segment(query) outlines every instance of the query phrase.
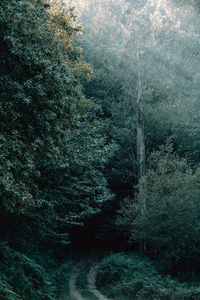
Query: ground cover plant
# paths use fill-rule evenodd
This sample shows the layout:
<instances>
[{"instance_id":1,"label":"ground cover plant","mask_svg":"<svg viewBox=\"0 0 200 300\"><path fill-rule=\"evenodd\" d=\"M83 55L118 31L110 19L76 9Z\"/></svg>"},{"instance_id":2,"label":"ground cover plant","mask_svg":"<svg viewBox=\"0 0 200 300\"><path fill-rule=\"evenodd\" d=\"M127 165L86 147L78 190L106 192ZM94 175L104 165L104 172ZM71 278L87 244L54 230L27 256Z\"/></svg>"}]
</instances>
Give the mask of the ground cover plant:
<instances>
[{"instance_id":1,"label":"ground cover plant","mask_svg":"<svg viewBox=\"0 0 200 300\"><path fill-rule=\"evenodd\" d=\"M123 300L124 295L129 299L167 299L171 300L182 299L200 299L200 288L194 285L194 286L184 283L182 283L175 279L169 276L164 276L160 274L153 263L148 259L142 258L135 254L116 253L105 257L100 266L97 277L97 284L100 289L110 297L114 299L120 299L120 294Z\"/></svg>"},{"instance_id":2,"label":"ground cover plant","mask_svg":"<svg viewBox=\"0 0 200 300\"><path fill-rule=\"evenodd\" d=\"M200 264L199 260L200 246L200 77L200 8L197 0L101 0L97 1L83 0L0 0L0 257L0 298L4 300L53 300L70 299L73 289L85 299L95 299L99 292L95 286L96 263L104 257L99 269L96 282L101 291L116 300L165 300L199 300ZM91 262L78 271L75 266L85 256ZM77 281L71 287L70 281L77 276ZM90 285L94 288L88 289L88 273Z\"/></svg>"}]
</instances>

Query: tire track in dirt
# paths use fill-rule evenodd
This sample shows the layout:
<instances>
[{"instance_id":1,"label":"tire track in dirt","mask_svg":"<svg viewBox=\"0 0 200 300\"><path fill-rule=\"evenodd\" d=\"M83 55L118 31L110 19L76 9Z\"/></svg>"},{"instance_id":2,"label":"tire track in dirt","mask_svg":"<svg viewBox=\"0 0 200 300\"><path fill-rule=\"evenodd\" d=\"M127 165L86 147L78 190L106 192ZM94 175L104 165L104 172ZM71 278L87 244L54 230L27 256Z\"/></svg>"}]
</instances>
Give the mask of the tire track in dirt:
<instances>
[{"instance_id":1,"label":"tire track in dirt","mask_svg":"<svg viewBox=\"0 0 200 300\"><path fill-rule=\"evenodd\" d=\"M96 280L97 272L99 264L97 263L95 264L93 264L92 267L91 267L87 277L88 285L88 290L92 293L100 300L110 300L107 298L103 295L101 293L97 288L96 285Z\"/></svg>"},{"instance_id":2,"label":"tire track in dirt","mask_svg":"<svg viewBox=\"0 0 200 300\"><path fill-rule=\"evenodd\" d=\"M78 300L85 300L81 295L79 291L76 286L76 281L81 269L87 262L86 260L81 260L80 262L75 265L72 271L72 272L69 284L69 288L70 296L75 299Z\"/></svg>"}]
</instances>

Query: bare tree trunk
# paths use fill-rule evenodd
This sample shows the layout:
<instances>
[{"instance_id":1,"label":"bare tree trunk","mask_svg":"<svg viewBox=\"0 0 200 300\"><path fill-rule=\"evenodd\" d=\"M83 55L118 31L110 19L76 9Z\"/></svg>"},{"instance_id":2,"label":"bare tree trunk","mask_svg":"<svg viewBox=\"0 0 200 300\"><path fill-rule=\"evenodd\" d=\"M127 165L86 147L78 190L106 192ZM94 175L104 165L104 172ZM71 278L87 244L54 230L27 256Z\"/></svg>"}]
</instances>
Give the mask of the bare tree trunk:
<instances>
[{"instance_id":1,"label":"bare tree trunk","mask_svg":"<svg viewBox=\"0 0 200 300\"><path fill-rule=\"evenodd\" d=\"M137 127L137 151L138 171L138 177L139 181L145 174L146 170L146 161L145 148L144 127L143 113L141 105L142 88L142 84L141 79L139 73L138 80L138 89L136 107ZM146 210L146 194L145 185L141 184L139 190L140 198L141 204L140 202L141 208L141 214L144 215ZM144 240L145 239L141 239L140 244L140 255L143 256L145 252L146 248L146 244Z\"/></svg>"}]
</instances>

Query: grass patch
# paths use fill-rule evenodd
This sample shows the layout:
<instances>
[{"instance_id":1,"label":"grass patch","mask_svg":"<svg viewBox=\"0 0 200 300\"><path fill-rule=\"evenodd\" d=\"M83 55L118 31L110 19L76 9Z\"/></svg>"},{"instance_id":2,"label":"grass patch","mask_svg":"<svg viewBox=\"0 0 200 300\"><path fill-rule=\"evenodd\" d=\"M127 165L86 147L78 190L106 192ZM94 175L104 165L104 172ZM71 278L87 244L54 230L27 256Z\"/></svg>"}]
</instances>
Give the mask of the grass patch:
<instances>
[{"instance_id":1,"label":"grass patch","mask_svg":"<svg viewBox=\"0 0 200 300\"><path fill-rule=\"evenodd\" d=\"M61 299L66 300L64 299L73 300L77 300L70 296L69 289L69 283L73 267L76 262L76 261L75 257L69 257L67 261L63 263L59 269L54 273L54 277L56 282L57 294L59 295L59 299Z\"/></svg>"},{"instance_id":2,"label":"grass patch","mask_svg":"<svg viewBox=\"0 0 200 300\"><path fill-rule=\"evenodd\" d=\"M88 300L98 300L98 298L91 292L87 290L83 290L81 293L81 294L83 297L84 298Z\"/></svg>"},{"instance_id":3,"label":"grass patch","mask_svg":"<svg viewBox=\"0 0 200 300\"><path fill-rule=\"evenodd\" d=\"M91 267L91 263L87 263L83 268L82 267L76 281L76 285L79 290L87 289L87 278L89 271Z\"/></svg>"},{"instance_id":4,"label":"grass patch","mask_svg":"<svg viewBox=\"0 0 200 300\"><path fill-rule=\"evenodd\" d=\"M89 300L98 300L98 299L93 293L88 290L88 286L87 277L89 272L92 265L91 261L90 263L89 261L80 271L80 272L77 278L76 285L80 292L83 298Z\"/></svg>"},{"instance_id":5,"label":"grass patch","mask_svg":"<svg viewBox=\"0 0 200 300\"><path fill-rule=\"evenodd\" d=\"M112 299L114 300L130 300L130 297L119 295L121 296L117 296ZM147 299L146 298L146 300L147 300Z\"/></svg>"}]
</instances>

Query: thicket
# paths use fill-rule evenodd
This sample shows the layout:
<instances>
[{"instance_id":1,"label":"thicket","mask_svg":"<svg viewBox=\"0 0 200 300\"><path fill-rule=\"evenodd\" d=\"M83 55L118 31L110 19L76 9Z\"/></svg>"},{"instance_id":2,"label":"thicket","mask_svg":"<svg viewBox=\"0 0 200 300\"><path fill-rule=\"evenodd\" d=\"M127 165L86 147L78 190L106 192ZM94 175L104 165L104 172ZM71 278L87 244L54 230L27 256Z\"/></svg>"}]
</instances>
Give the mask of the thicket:
<instances>
[{"instance_id":1,"label":"thicket","mask_svg":"<svg viewBox=\"0 0 200 300\"><path fill-rule=\"evenodd\" d=\"M1 160L0 175L0 218L1 275L1 297L7 299L14 297L22 299L55 299L54 283L55 278L48 274L48 260L56 262L57 258L62 258L71 240L69 235L74 227L82 226L86 220L99 213L104 203L113 197L107 186L107 182L102 172L106 161L112 155L113 146L107 142L102 132L101 107L92 99L87 99L84 94L82 85L89 80L92 75L92 70L90 65L84 62L80 48L73 44L81 30L76 22L73 10L69 7L62 6L62 1L2 0L0 6L1 63L1 79L0 156Z\"/></svg>"},{"instance_id":2,"label":"thicket","mask_svg":"<svg viewBox=\"0 0 200 300\"><path fill-rule=\"evenodd\" d=\"M135 242L141 240L145 240L147 245L147 251L150 256L158 261L164 270L177 275L182 272L183 277L186 277L188 273L199 269L198 260L200 242L199 229L200 224L199 221L200 205L199 207L200 192L199 169L193 171L186 161L173 152L172 144L168 141L167 145L163 146L158 150L151 153L148 165L149 167L146 174L139 183L145 190L146 194L146 209L143 215L141 213L141 205L140 196L138 193L134 201L125 200L120 209L118 219L119 228L124 228L125 233L129 232L129 237L130 241Z\"/></svg>"},{"instance_id":3,"label":"thicket","mask_svg":"<svg viewBox=\"0 0 200 300\"><path fill-rule=\"evenodd\" d=\"M88 0L81 18L86 29L81 36L82 29L77 23L74 9L59 0L46 1L42 0L2 0L0 4L0 79L0 258L0 297L4 299L57 299L63 280L67 281L72 263L61 265L71 249L85 247L103 247L128 248L137 251L142 240L146 245L145 255L152 259L162 274L170 274L182 280L193 281L193 287L169 277L161 276L152 263L135 255L116 254L105 259L101 265L97 280L98 285L112 296L120 294L148 299L199 299L199 287L194 285L199 281L200 218L200 193L199 168L200 164L199 139L200 126L199 83L200 42L199 37L199 12L191 7L185 11L186 4L179 10L179 3L170 15L164 6L163 11L147 2L133 7L131 1L106 1L98 4ZM141 80L142 89L141 102L141 115L143 120L147 163L147 174L139 180L138 171L140 167L137 156L137 111L136 100L139 89L137 84ZM159 17L162 26L158 29L149 19L148 9L155 18ZM141 189L145 195L145 213L141 206ZM184 25L180 21L179 12L184 12Z\"/></svg>"},{"instance_id":4,"label":"thicket","mask_svg":"<svg viewBox=\"0 0 200 300\"><path fill-rule=\"evenodd\" d=\"M103 1L103 4L89 4L90 10L81 17L83 24L87 24L86 34L82 43L86 59L91 62L94 67L95 78L86 85L86 90L89 96L96 97L102 105L108 139L114 141L118 146L113 156L108 162L105 172L111 190L117 196L105 208L98 224L97 235L103 242L107 240L118 246L138 251L141 241L145 241L146 247L145 255L153 259L162 274L170 274L182 280L195 282L190 296L199 299L198 290L195 297L195 288L199 281L199 266L198 262L199 248L199 143L199 72L197 68L199 64L200 45L199 41L198 12L191 7L187 10L187 3L177 4L172 12L173 5L171 1L156 6L156 2L144 1L133 6L131 1L124 1L122 6L118 1ZM138 177L136 113L136 101L138 88L139 74L142 82L141 96L146 152L146 175L139 182ZM139 193L142 189L145 196L146 207L144 211ZM175 299L184 297L184 286L179 285L180 289ZM88 22L87 15L91 13L92 27ZM120 278L118 286L119 290L124 281ZM123 274L123 266L117 270ZM171 290L168 297L174 297Z\"/></svg>"},{"instance_id":5,"label":"thicket","mask_svg":"<svg viewBox=\"0 0 200 300\"><path fill-rule=\"evenodd\" d=\"M146 299L159 300L163 299L168 300L176 300L180 299L187 300L194 300L200 298L200 288L196 286L191 286L185 283L181 283L169 276L161 276L153 263L146 259L142 258L135 254L114 253L108 256L101 262L97 276L97 283L99 288L110 297L118 299L125 299L122 297L126 296L130 299L134 299L141 300Z\"/></svg>"}]
</instances>

